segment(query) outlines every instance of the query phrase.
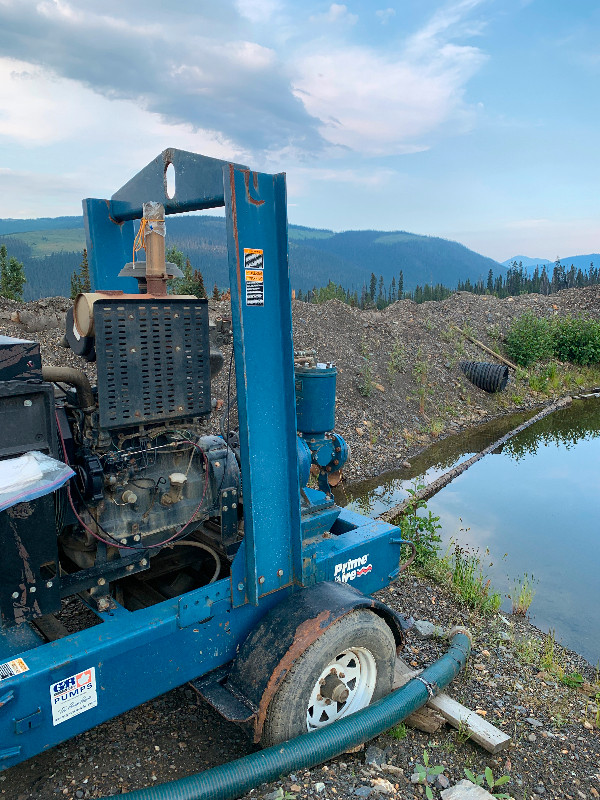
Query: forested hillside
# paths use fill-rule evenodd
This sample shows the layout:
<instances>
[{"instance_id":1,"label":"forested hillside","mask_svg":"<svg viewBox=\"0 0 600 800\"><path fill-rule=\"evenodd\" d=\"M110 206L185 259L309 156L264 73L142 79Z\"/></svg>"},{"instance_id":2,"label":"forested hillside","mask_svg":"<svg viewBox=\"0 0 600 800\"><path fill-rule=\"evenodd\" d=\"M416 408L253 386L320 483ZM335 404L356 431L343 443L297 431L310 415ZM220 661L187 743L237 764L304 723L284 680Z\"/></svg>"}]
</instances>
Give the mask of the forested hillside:
<instances>
[{"instance_id":1,"label":"forested hillside","mask_svg":"<svg viewBox=\"0 0 600 800\"><path fill-rule=\"evenodd\" d=\"M372 273L383 278L386 285L402 271L405 291L412 291L419 284L442 284L453 289L459 281L469 280L474 284L481 279L485 280L491 268L497 274L506 271L496 262L482 256L455 242L403 232L349 231L340 233L289 225L289 257L293 289L303 292L327 284L330 280L360 294L363 286L368 284ZM71 274L79 265L84 244L82 217L62 217L54 219L20 220L0 220L0 241L6 244L9 254L23 261L27 278L25 297L31 299L45 295L68 293ZM207 287L228 285L225 221L223 217L202 215L170 217L167 223L167 246L176 246L189 258L193 268L201 270Z\"/></svg>"}]
</instances>

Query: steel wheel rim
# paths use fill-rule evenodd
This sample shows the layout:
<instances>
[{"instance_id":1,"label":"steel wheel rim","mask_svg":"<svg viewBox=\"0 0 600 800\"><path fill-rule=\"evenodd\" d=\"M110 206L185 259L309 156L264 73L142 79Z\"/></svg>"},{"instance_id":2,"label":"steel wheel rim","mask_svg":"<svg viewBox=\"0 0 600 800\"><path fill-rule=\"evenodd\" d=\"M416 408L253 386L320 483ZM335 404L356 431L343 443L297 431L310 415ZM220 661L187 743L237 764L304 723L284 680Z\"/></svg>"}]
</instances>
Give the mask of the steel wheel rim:
<instances>
[{"instance_id":1,"label":"steel wheel rim","mask_svg":"<svg viewBox=\"0 0 600 800\"><path fill-rule=\"evenodd\" d=\"M350 647L341 652L323 669L314 686L307 706L306 719L308 731L316 730L369 705L374 692L377 678L377 668L374 655L364 647ZM323 682L331 674L338 678L349 692L347 699L341 703L321 695Z\"/></svg>"}]
</instances>

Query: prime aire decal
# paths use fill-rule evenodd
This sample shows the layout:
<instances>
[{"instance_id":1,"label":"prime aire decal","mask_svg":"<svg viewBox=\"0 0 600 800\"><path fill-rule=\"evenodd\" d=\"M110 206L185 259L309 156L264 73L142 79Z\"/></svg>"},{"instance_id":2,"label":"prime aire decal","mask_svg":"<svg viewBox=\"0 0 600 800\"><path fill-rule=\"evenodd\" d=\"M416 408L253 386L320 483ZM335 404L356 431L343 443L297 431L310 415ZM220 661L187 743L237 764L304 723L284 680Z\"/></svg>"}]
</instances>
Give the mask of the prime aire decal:
<instances>
[{"instance_id":1,"label":"prime aire decal","mask_svg":"<svg viewBox=\"0 0 600 800\"><path fill-rule=\"evenodd\" d=\"M336 564L334 568L334 580L338 582L350 582L358 578L367 574L372 571L372 564L367 564L368 558L368 554L340 563Z\"/></svg>"}]
</instances>

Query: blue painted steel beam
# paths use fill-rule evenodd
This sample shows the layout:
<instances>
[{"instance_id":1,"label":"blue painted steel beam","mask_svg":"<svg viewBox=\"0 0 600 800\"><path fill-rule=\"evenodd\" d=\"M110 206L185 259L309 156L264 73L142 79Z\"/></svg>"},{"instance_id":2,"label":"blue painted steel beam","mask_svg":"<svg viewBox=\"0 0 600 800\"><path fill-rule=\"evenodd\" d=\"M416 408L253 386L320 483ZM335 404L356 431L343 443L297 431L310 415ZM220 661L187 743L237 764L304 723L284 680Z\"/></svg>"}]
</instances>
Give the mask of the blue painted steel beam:
<instances>
[{"instance_id":1,"label":"blue painted steel beam","mask_svg":"<svg viewBox=\"0 0 600 800\"><path fill-rule=\"evenodd\" d=\"M142 215L142 204L150 200L164 204L166 215L224 206L223 168L227 168L230 162L172 148L167 148L112 196L110 203L110 212L113 219L118 222L125 220L139 219ZM175 190L172 197L167 196L166 170L171 163L174 167L175 181ZM244 169L240 164L235 166Z\"/></svg>"},{"instance_id":2,"label":"blue painted steel beam","mask_svg":"<svg viewBox=\"0 0 600 800\"><path fill-rule=\"evenodd\" d=\"M287 253L287 220L285 176L263 174L237 168L232 163L225 174L225 193L233 331L240 432L242 481L244 497L244 536L246 567L245 595L249 602L256 604L260 597L293 582L302 584L300 505L298 471L290 280ZM234 605L243 601L238 585L234 580Z\"/></svg>"}]
</instances>

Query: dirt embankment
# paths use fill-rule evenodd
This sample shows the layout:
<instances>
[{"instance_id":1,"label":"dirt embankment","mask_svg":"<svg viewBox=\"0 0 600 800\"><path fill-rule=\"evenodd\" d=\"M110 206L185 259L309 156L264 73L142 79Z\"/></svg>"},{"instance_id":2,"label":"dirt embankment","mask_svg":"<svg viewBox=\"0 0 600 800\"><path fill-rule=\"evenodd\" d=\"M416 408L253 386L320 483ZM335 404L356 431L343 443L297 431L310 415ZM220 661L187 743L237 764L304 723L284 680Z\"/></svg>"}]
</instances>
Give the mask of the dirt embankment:
<instances>
[{"instance_id":1,"label":"dirt embankment","mask_svg":"<svg viewBox=\"0 0 600 800\"><path fill-rule=\"evenodd\" d=\"M465 329L491 349L501 348L503 337L514 318L529 310L539 317L586 315L600 319L600 286L566 290L550 296L530 295L504 299L461 292L442 302L415 303L408 300L399 301L382 311L361 311L334 300L320 306L293 301L294 342L296 350L316 350L319 360L333 362L338 369L336 415L336 429L349 443L352 455L344 470L347 481L371 477L398 466L438 438L499 415L548 402L550 396L532 390L525 377L516 377L512 370L508 386L502 393L490 395L472 385L459 369L459 361L493 361L492 357L462 336L455 328ZM0 333L40 341L44 363L84 367L94 380L94 367L83 362L69 350L60 347L69 300L55 297L22 304L0 299ZM213 396L218 400L227 400L227 368L213 382ZM210 301L210 319L230 316L229 303ZM225 365L229 364L230 345L224 344ZM554 394L568 394L566 387L556 387Z\"/></svg>"}]
</instances>

